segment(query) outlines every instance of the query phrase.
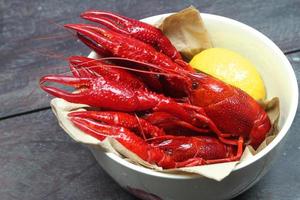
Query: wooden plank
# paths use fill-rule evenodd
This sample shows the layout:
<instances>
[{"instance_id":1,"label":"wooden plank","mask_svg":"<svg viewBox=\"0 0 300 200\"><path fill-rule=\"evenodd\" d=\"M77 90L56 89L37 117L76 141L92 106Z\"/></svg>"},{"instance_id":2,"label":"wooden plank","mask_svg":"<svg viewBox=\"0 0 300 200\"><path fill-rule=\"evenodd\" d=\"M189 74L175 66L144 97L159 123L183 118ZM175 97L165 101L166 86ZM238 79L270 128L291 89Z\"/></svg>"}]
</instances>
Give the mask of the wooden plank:
<instances>
[{"instance_id":1,"label":"wooden plank","mask_svg":"<svg viewBox=\"0 0 300 200\"><path fill-rule=\"evenodd\" d=\"M53 114L49 110L0 121L0 181L1 185L0 190L0 199L8 200L13 199L34 200L49 199L135 199L124 191L100 168L91 154L88 149L72 141L57 124L57 122Z\"/></svg>"},{"instance_id":2,"label":"wooden plank","mask_svg":"<svg viewBox=\"0 0 300 200\"><path fill-rule=\"evenodd\" d=\"M2 106L0 110L0 118L45 107L49 106L49 98L39 89L38 84L39 77L45 74L52 73L61 73L67 70L66 63L63 59L69 55L87 55L89 51L87 48L77 42L69 32L63 30L60 25L67 23L81 22L79 18L79 13L84 10L91 8L115 11L127 16L137 18L142 18L158 14L179 10L192 4L204 12L227 16L250 25L266 34L285 51L291 51L300 48L300 15L298 11L300 4L299 0L279 1L281 0L267 1L249 0L236 1L232 0L228 1L193 1L185 2L177 0L173 1L115 1L106 2L89 0L87 1L76 1L66 0L63 2L57 0L40 2L32 0L26 1L11 0L1 4L1 17L0 24L1 30L0 45L0 102ZM52 37L64 35L62 38L44 39L40 37ZM54 22L59 24L55 26Z\"/></svg>"},{"instance_id":3,"label":"wooden plank","mask_svg":"<svg viewBox=\"0 0 300 200\"><path fill-rule=\"evenodd\" d=\"M50 110L48 110L12 118L0 121L0 181L1 185L0 190L0 199L10 200L14 199L33 200L45 199L49 200L56 199L79 199L91 200L102 199L129 200L136 199L124 191L99 167L89 151L84 147L73 142L62 130L58 125L56 120ZM299 155L300 147L299 143L300 139L300 134L297 134L300 127L300 110L297 115L292 127L282 154L269 172L259 183L236 199L250 200L253 199L271 199L275 200L288 199L299 199L300 178L298 175L300 164L300 159Z\"/></svg>"}]
</instances>

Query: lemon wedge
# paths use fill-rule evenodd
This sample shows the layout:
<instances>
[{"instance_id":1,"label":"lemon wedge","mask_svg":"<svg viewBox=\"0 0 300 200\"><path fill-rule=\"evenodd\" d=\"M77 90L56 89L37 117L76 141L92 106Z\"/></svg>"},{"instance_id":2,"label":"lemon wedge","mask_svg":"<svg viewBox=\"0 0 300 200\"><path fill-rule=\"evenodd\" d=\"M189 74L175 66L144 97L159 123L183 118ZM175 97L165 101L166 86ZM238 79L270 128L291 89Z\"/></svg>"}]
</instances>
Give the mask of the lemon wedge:
<instances>
[{"instance_id":1,"label":"lemon wedge","mask_svg":"<svg viewBox=\"0 0 300 200\"><path fill-rule=\"evenodd\" d=\"M196 69L202 71L215 77L227 83L235 86L241 89L257 100L261 100L265 99L266 93L263 81L260 76L254 65L248 60L239 54L233 51L227 49L221 48L210 48L205 50L194 56L190 63L191 66Z\"/></svg>"}]
</instances>

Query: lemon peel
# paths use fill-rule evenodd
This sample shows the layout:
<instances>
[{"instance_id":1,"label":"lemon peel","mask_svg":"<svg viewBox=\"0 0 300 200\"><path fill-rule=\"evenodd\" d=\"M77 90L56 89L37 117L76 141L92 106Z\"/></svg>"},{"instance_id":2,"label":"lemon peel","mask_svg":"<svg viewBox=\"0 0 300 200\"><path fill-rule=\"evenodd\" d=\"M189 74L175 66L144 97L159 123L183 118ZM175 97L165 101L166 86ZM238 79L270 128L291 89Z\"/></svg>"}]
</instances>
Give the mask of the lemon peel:
<instances>
[{"instance_id":1,"label":"lemon peel","mask_svg":"<svg viewBox=\"0 0 300 200\"><path fill-rule=\"evenodd\" d=\"M210 48L201 52L194 56L192 60L190 61L190 65L197 70L202 71L215 77L227 83L235 86L241 89L257 100L261 100L265 99L266 95L265 87L262 79L259 73L254 65L248 60L239 54L233 51L227 49L221 48Z\"/></svg>"}]
</instances>

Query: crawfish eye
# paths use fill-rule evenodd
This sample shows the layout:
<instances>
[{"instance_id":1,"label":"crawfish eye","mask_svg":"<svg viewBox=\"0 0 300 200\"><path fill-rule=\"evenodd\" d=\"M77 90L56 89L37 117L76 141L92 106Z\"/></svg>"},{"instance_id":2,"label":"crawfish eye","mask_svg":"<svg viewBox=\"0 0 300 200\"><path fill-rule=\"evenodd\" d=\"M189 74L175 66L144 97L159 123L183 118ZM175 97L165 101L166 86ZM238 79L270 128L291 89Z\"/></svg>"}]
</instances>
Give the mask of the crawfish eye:
<instances>
[{"instance_id":1,"label":"crawfish eye","mask_svg":"<svg viewBox=\"0 0 300 200\"><path fill-rule=\"evenodd\" d=\"M199 85L199 83L197 82L193 82L192 85L192 89L197 89Z\"/></svg>"}]
</instances>

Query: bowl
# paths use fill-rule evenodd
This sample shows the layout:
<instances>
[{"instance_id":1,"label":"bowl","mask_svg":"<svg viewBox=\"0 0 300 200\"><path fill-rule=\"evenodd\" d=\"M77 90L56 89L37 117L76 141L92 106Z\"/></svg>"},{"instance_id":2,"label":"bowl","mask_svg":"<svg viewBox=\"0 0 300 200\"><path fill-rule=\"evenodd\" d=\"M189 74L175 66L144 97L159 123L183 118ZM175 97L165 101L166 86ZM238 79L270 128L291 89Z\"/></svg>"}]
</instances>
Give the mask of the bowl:
<instances>
[{"instance_id":1,"label":"bowl","mask_svg":"<svg viewBox=\"0 0 300 200\"><path fill-rule=\"evenodd\" d=\"M296 77L291 65L281 50L269 39L261 33L254 29L240 22L227 18L215 15L202 13L201 15L215 47L221 47L230 49L239 53L253 62L263 78L267 91L267 97L270 98L277 96L280 100L280 108L279 133L273 141L265 148L251 159L245 161L238 164L230 175L221 181L217 181L203 177L199 175L175 174L171 174L163 173L132 164L121 158L111 153L106 153L90 147L93 154L98 162L107 173L122 187L141 199L160 199L169 200L192 199L200 198L203 199L227 199L235 197L251 187L265 174L279 155L287 134L295 115L298 104L298 89ZM170 14L164 14L143 19L142 21L153 24ZM95 56L94 54L89 56Z\"/></svg>"}]
</instances>

